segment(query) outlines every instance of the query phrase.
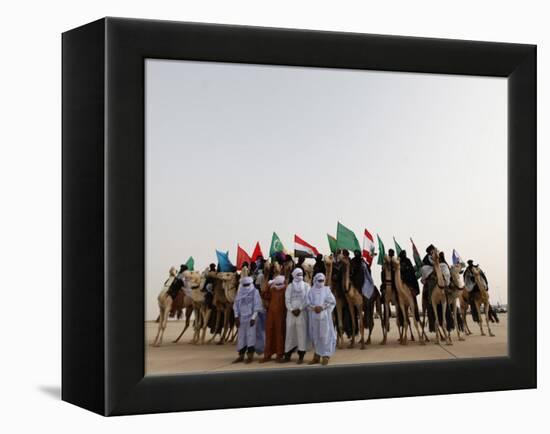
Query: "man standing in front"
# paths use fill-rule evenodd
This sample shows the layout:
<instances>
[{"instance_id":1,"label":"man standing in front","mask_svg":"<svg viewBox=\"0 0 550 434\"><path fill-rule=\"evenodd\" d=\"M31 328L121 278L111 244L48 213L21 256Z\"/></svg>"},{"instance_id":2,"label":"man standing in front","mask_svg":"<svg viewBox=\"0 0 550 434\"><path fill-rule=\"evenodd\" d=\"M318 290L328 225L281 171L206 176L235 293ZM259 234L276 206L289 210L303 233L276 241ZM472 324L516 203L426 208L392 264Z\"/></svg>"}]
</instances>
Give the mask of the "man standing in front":
<instances>
[{"instance_id":1,"label":"man standing in front","mask_svg":"<svg viewBox=\"0 0 550 434\"><path fill-rule=\"evenodd\" d=\"M303 279L303 270L300 268L295 268L292 273L292 281L287 287L285 294L285 302L287 311L286 318L285 358L284 361L289 361L293 352L297 349L299 358L297 363L302 365L307 348L307 324L306 297L310 287Z\"/></svg>"},{"instance_id":2,"label":"man standing in front","mask_svg":"<svg viewBox=\"0 0 550 434\"><path fill-rule=\"evenodd\" d=\"M235 319L235 323L238 329L237 346L238 356L232 363L242 362L246 353L247 357L245 363L252 362L255 349L257 335L256 334L256 319L259 312L263 310L260 294L253 284L253 279L250 277L245 277L241 279L240 286L234 301L233 307Z\"/></svg>"},{"instance_id":3,"label":"man standing in front","mask_svg":"<svg viewBox=\"0 0 550 434\"><path fill-rule=\"evenodd\" d=\"M321 273L317 273L314 277L313 282L313 286L309 291L306 297L308 314L309 330L309 335L315 351L313 360L309 362L310 365L319 363L321 361L322 365L327 365L330 358L335 351L336 343L336 335L332 319L332 311L336 305L336 301L329 287L325 285L325 275Z\"/></svg>"},{"instance_id":4,"label":"man standing in front","mask_svg":"<svg viewBox=\"0 0 550 434\"><path fill-rule=\"evenodd\" d=\"M274 353L276 356L276 361L280 363L284 361L285 331L286 306L285 305L285 290L286 288L284 275L277 275L273 280L269 282L269 289L261 296L264 298L267 308L267 317L265 327L265 341L264 356L259 363L268 362Z\"/></svg>"}]
</instances>

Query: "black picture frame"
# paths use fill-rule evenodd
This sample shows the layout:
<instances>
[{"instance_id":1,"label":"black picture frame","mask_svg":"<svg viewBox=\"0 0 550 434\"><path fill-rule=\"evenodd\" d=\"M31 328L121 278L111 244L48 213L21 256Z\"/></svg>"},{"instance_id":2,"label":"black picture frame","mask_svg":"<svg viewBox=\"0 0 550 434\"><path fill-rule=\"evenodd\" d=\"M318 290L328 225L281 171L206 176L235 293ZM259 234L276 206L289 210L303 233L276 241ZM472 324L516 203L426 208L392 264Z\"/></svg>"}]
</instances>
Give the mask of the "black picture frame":
<instances>
[{"instance_id":1,"label":"black picture frame","mask_svg":"<svg viewBox=\"0 0 550 434\"><path fill-rule=\"evenodd\" d=\"M405 37L114 18L105 18L62 34L62 137L62 198L63 202L62 257L62 399L103 415L116 415L377 398L536 388L536 45ZM508 77L508 213L509 357L390 363L263 371L144 376L144 83L144 62L145 58L172 59L356 69Z\"/></svg>"}]
</instances>

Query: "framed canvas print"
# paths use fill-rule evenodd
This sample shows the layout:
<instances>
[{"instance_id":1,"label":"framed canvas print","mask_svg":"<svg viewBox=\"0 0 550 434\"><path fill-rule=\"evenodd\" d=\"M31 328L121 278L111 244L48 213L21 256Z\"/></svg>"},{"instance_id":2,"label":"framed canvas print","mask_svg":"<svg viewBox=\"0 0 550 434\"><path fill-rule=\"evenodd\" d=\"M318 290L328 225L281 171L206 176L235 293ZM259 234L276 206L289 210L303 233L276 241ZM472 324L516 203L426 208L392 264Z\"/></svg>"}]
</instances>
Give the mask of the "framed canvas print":
<instances>
[{"instance_id":1,"label":"framed canvas print","mask_svg":"<svg viewBox=\"0 0 550 434\"><path fill-rule=\"evenodd\" d=\"M113 415L515 389L536 387L536 46L527 45L111 18L106 18L63 33L63 352L62 398L102 415Z\"/></svg>"}]
</instances>

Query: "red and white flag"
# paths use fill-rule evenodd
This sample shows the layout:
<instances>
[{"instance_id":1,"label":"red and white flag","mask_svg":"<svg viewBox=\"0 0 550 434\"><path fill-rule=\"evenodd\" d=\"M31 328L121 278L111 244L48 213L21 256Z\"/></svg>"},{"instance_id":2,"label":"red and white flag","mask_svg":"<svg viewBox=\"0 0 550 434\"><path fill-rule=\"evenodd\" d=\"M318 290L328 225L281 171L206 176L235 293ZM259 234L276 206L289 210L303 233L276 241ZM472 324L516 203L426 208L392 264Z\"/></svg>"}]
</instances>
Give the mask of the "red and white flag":
<instances>
[{"instance_id":1,"label":"red and white flag","mask_svg":"<svg viewBox=\"0 0 550 434\"><path fill-rule=\"evenodd\" d=\"M366 228L364 232L363 249L363 253L362 251L363 256L366 260L368 262L369 266L371 266L374 258L375 246L374 241L372 236L368 231Z\"/></svg>"},{"instance_id":2,"label":"red and white flag","mask_svg":"<svg viewBox=\"0 0 550 434\"><path fill-rule=\"evenodd\" d=\"M297 257L307 257L312 258L318 256L319 252L316 248L299 237L295 234L294 241L295 246L294 249L294 255Z\"/></svg>"}]
</instances>

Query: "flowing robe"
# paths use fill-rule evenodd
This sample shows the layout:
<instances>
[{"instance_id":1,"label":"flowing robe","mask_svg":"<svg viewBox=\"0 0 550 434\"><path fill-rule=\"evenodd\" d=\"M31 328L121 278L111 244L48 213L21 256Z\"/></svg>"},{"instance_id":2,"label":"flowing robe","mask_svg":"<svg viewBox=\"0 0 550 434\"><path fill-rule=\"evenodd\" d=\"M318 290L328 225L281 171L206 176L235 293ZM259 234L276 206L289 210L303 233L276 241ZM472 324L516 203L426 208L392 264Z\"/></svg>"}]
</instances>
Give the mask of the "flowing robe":
<instances>
[{"instance_id":1,"label":"flowing robe","mask_svg":"<svg viewBox=\"0 0 550 434\"><path fill-rule=\"evenodd\" d=\"M264 358L268 359L274 354L281 358L284 354L285 338L285 316L286 312L285 299L285 287L278 289L272 286L265 292L264 297L267 303L267 315L265 326L265 339Z\"/></svg>"},{"instance_id":2,"label":"flowing robe","mask_svg":"<svg viewBox=\"0 0 550 434\"><path fill-rule=\"evenodd\" d=\"M238 329L237 342L237 350L240 351L249 347L256 347L257 343L257 330L258 322L257 320L253 326L250 325L250 321L258 316L258 313L263 310L260 294L254 287L245 295L237 296L233 304L234 316L240 320L240 325Z\"/></svg>"},{"instance_id":3,"label":"flowing robe","mask_svg":"<svg viewBox=\"0 0 550 434\"><path fill-rule=\"evenodd\" d=\"M286 318L286 326L285 353L297 347L298 351L307 351L308 342L307 313L306 309L307 305L306 300L307 294L310 288L308 284L303 281L298 283L294 282L289 284L285 292L285 302L287 311ZM292 311L299 308L300 312L296 317Z\"/></svg>"},{"instance_id":4,"label":"flowing robe","mask_svg":"<svg viewBox=\"0 0 550 434\"><path fill-rule=\"evenodd\" d=\"M307 303L309 331L309 336L315 349L315 353L321 356L330 356L334 353L336 345L336 335L332 319L332 312L336 304L336 301L329 287L323 286L319 288L315 286L311 288L306 297ZM314 311L314 306L321 306L322 310L319 314Z\"/></svg>"}]
</instances>

